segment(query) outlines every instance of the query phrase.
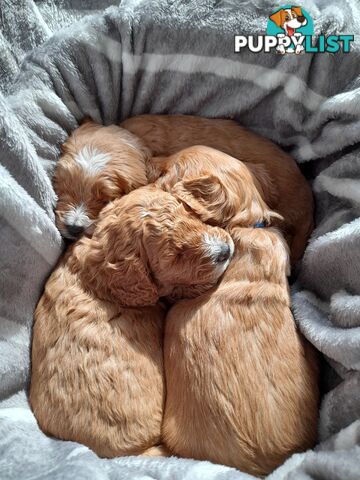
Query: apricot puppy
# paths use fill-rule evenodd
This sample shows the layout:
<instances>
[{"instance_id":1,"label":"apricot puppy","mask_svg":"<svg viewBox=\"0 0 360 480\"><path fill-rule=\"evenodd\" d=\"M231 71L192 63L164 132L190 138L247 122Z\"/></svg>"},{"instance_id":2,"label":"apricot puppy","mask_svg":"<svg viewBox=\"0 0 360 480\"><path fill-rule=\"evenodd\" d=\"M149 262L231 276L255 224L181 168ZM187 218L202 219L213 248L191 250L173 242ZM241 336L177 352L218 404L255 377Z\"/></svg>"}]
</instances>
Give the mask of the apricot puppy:
<instances>
[{"instance_id":1,"label":"apricot puppy","mask_svg":"<svg viewBox=\"0 0 360 480\"><path fill-rule=\"evenodd\" d=\"M246 165L208 147L191 147L169 158L167 171L156 183L172 192L203 220L214 225L226 225L234 241L235 251L231 263L217 287L192 300L179 301L169 312L166 319L164 354L167 393L163 429L164 442L171 452L180 456L207 460L231 466L254 475L266 475L293 453L312 447L316 440L318 408L318 372L315 352L297 330L290 308L290 299L287 276L290 270L287 245L282 235L277 229L266 227L276 215L265 204L257 188L256 180Z\"/></svg>"},{"instance_id":2,"label":"apricot puppy","mask_svg":"<svg viewBox=\"0 0 360 480\"><path fill-rule=\"evenodd\" d=\"M62 154L57 164L54 177L54 188L58 198L55 212L57 226L64 237L75 241L83 232L91 233L101 209L109 202L124 195L137 188L147 184L146 166L150 153L139 139L128 131L117 126L113 125L106 127L87 120L71 134L67 141L62 147Z\"/></svg>"},{"instance_id":3,"label":"apricot puppy","mask_svg":"<svg viewBox=\"0 0 360 480\"><path fill-rule=\"evenodd\" d=\"M192 285L202 285L204 289L214 285L227 267L233 251L233 243L229 235L222 229L206 225L188 212L183 205L172 196L151 185L137 190L109 204L102 212L92 237L84 237L70 246L50 277L35 312L32 351L32 370L30 390L30 403L41 430L60 439L77 441L86 445L103 457L148 453L160 440L164 401L163 350L162 346L164 309L158 298L173 294L173 289L191 290Z\"/></svg>"},{"instance_id":4,"label":"apricot puppy","mask_svg":"<svg viewBox=\"0 0 360 480\"><path fill-rule=\"evenodd\" d=\"M176 153L183 149L196 145L202 145L214 148L247 163L248 168L252 170L259 183L258 188L264 199L271 209L277 212L283 217L284 221L278 223L290 247L292 263L296 263L302 256L309 237L313 228L313 200L311 190L296 163L292 158L272 142L242 127L236 121L221 119L210 119L187 115L141 115L126 120L120 125L140 138L151 151L153 156L168 156Z\"/></svg>"}]
</instances>

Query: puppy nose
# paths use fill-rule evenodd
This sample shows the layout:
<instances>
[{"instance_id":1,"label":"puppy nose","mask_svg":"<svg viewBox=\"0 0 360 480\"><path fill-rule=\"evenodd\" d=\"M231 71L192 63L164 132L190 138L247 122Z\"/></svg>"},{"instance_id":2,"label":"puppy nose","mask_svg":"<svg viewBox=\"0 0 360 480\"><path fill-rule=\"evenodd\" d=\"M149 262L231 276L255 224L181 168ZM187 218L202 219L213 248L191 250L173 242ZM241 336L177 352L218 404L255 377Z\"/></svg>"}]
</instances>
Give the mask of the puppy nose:
<instances>
[{"instance_id":1,"label":"puppy nose","mask_svg":"<svg viewBox=\"0 0 360 480\"><path fill-rule=\"evenodd\" d=\"M83 226L79 225L69 225L65 224L66 229L71 236L76 237L83 233L85 229L84 228Z\"/></svg>"},{"instance_id":2,"label":"puppy nose","mask_svg":"<svg viewBox=\"0 0 360 480\"><path fill-rule=\"evenodd\" d=\"M231 250L229 244L225 243L224 242L221 247L216 259L219 263L227 261L230 257L231 253Z\"/></svg>"},{"instance_id":3,"label":"puppy nose","mask_svg":"<svg viewBox=\"0 0 360 480\"><path fill-rule=\"evenodd\" d=\"M304 23L305 19L305 17L303 16L298 16L297 18L300 23Z\"/></svg>"}]
</instances>

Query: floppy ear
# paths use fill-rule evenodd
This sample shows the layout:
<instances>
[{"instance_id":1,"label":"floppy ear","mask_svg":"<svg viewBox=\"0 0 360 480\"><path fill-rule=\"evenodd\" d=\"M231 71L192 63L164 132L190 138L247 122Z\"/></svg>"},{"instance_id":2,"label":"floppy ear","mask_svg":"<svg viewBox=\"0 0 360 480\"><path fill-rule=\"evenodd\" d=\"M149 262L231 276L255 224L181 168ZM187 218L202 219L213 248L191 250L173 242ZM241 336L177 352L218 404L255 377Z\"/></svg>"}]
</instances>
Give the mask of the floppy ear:
<instances>
[{"instance_id":1,"label":"floppy ear","mask_svg":"<svg viewBox=\"0 0 360 480\"><path fill-rule=\"evenodd\" d=\"M175 184L170 193L184 203L199 216L202 221L206 223L218 226L240 225L247 226L254 224L259 221L265 220L269 222L274 218L282 219L282 217L269 209L259 193L252 188L248 188L244 185L243 191L236 195L225 187L216 176L210 174L200 177L181 181Z\"/></svg>"},{"instance_id":2,"label":"floppy ear","mask_svg":"<svg viewBox=\"0 0 360 480\"><path fill-rule=\"evenodd\" d=\"M82 243L74 253L76 257L78 272L85 288L99 298L105 300L113 302L125 307L139 307L152 305L156 304L159 298L158 290L152 279L145 263L136 252L117 260L114 254L117 248L116 244L112 242L112 249L108 246L103 238L101 240L94 238L83 238Z\"/></svg>"},{"instance_id":3,"label":"floppy ear","mask_svg":"<svg viewBox=\"0 0 360 480\"><path fill-rule=\"evenodd\" d=\"M101 188L100 192L100 196L104 200L110 201L120 197L124 194L128 192L129 188L125 180L117 170L113 169L103 174L100 180L99 185Z\"/></svg>"},{"instance_id":4,"label":"floppy ear","mask_svg":"<svg viewBox=\"0 0 360 480\"><path fill-rule=\"evenodd\" d=\"M187 205L192 210L197 214L202 221L211 224L220 225L227 222L234 213L235 205L230 195L223 186L216 176L210 174L199 177L178 182L173 186L170 193Z\"/></svg>"},{"instance_id":5,"label":"floppy ear","mask_svg":"<svg viewBox=\"0 0 360 480\"><path fill-rule=\"evenodd\" d=\"M96 276L98 287L102 287L109 296L110 300L126 307L139 307L152 305L156 304L159 298L157 289L151 278L147 269L139 258L134 256L115 263L106 262L102 267L100 267Z\"/></svg>"},{"instance_id":6,"label":"floppy ear","mask_svg":"<svg viewBox=\"0 0 360 480\"><path fill-rule=\"evenodd\" d=\"M268 206L272 208L278 203L279 199L279 194L274 181L266 165L262 164L255 164L244 162L252 174L256 186L261 196Z\"/></svg>"},{"instance_id":7,"label":"floppy ear","mask_svg":"<svg viewBox=\"0 0 360 480\"><path fill-rule=\"evenodd\" d=\"M299 16L303 16L303 14L301 8L302 7L294 6L290 8L294 11L295 11L296 15Z\"/></svg>"},{"instance_id":8,"label":"floppy ear","mask_svg":"<svg viewBox=\"0 0 360 480\"><path fill-rule=\"evenodd\" d=\"M149 184L150 183L154 182L169 169L168 158L164 156L157 156L151 158L147 165L147 170Z\"/></svg>"},{"instance_id":9,"label":"floppy ear","mask_svg":"<svg viewBox=\"0 0 360 480\"><path fill-rule=\"evenodd\" d=\"M279 27L281 27L283 23L283 10L282 9L272 14L269 18Z\"/></svg>"}]
</instances>

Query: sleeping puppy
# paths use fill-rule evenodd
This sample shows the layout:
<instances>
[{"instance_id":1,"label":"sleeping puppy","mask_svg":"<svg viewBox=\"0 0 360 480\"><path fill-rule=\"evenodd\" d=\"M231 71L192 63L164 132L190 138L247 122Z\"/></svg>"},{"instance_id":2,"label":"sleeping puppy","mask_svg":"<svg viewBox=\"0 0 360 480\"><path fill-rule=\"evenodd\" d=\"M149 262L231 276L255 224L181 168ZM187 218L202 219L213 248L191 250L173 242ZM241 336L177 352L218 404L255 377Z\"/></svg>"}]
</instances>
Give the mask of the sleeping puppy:
<instances>
[{"instance_id":1,"label":"sleeping puppy","mask_svg":"<svg viewBox=\"0 0 360 480\"><path fill-rule=\"evenodd\" d=\"M74 241L84 232L91 233L101 209L109 202L124 195L137 188L147 184L146 165L150 153L139 139L126 130L114 125L106 127L87 120L74 131L62 148L63 153L57 164L54 177L54 188L58 198L55 212L57 226L64 237Z\"/></svg>"},{"instance_id":2,"label":"sleeping puppy","mask_svg":"<svg viewBox=\"0 0 360 480\"><path fill-rule=\"evenodd\" d=\"M290 247L291 259L293 264L301 258L313 227L313 200L311 190L296 163L291 157L270 141L242 127L234 121L222 119L210 119L186 115L142 115L125 120L121 126L131 132L142 140L151 151L154 156L168 156L176 153L185 148L196 145L205 145L221 151L247 163L259 182L262 194L264 199L271 209L279 213L283 217L284 221L278 224L281 228Z\"/></svg>"},{"instance_id":3,"label":"sleeping puppy","mask_svg":"<svg viewBox=\"0 0 360 480\"><path fill-rule=\"evenodd\" d=\"M262 200L253 175L244 164L224 154L205 147L192 147L172 157L173 167L157 182L167 188L203 220L214 225L225 224L234 241L235 249L233 258L219 285L212 290L192 300L179 301L170 310L166 319L164 347L164 360L167 392L163 428L163 441L172 453L179 456L207 460L231 466L254 475L266 475L293 453L312 447L316 440L318 408L318 369L314 351L297 330L290 308L289 290L286 276L289 271L288 250L283 236L277 229L264 226L271 222L274 215ZM189 179L186 167L186 158L189 158Z\"/></svg>"},{"instance_id":4,"label":"sleeping puppy","mask_svg":"<svg viewBox=\"0 0 360 480\"><path fill-rule=\"evenodd\" d=\"M191 208L204 222L223 227L228 227L230 222L240 225L249 226L254 217L259 221L281 220L281 216L267 208L262 196L262 192L259 181L244 163L222 152L206 146L192 146L168 157L156 157L152 159L151 169L149 174L150 178L157 179L155 184L162 189L174 195L188 205L188 197L191 198ZM247 181L257 188L246 188Z\"/></svg>"},{"instance_id":5,"label":"sleeping puppy","mask_svg":"<svg viewBox=\"0 0 360 480\"><path fill-rule=\"evenodd\" d=\"M129 119L122 123L122 128L114 126L104 127L87 120L82 126L75 130L63 147L63 154L58 163L54 178L54 187L58 197L56 209L56 219L57 225L63 236L73 240L79 237L84 231L90 233L101 209L108 202L138 187L146 184L150 180L146 175L150 152L155 156L171 155L184 148L195 145L207 145L229 154L247 163L257 178L263 196L268 205L283 217L284 221L279 224L290 246L292 264L301 258L313 226L313 202L311 190L293 159L270 141L247 130L231 120L213 119L181 115L143 115Z\"/></svg>"},{"instance_id":6,"label":"sleeping puppy","mask_svg":"<svg viewBox=\"0 0 360 480\"><path fill-rule=\"evenodd\" d=\"M148 453L157 454L157 449L151 448L159 443L163 416L164 394L163 349L162 349L164 309L158 298L171 295L174 288L181 288L183 292L193 285L202 285L204 289L214 285L227 267L233 251L233 243L229 235L222 229L206 225L188 212L182 204L169 194L149 185L109 204L102 212L92 237L85 236L70 246L47 282L44 293L36 309L32 348L32 372L30 390L30 403L41 429L46 433L62 439L83 443L102 457Z\"/></svg>"}]
</instances>

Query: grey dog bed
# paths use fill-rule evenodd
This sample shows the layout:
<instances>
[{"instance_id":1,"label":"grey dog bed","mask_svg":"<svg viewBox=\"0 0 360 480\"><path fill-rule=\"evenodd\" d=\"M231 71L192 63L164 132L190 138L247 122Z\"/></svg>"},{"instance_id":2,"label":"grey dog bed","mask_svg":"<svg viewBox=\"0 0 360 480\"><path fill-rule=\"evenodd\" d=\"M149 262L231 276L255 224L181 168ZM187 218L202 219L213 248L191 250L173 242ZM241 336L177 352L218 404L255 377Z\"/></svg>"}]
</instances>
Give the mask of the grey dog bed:
<instances>
[{"instance_id":1,"label":"grey dog bed","mask_svg":"<svg viewBox=\"0 0 360 480\"><path fill-rule=\"evenodd\" d=\"M296 320L303 334L324 354L323 395L320 413L319 444L314 450L295 455L271 475L268 479L360 479L360 473L360 221L360 164L358 143L360 135L360 60L359 56L360 8L356 0L304 0L301 5L313 16L316 33L355 34L355 41L351 53L290 55L234 53L234 34L258 35L265 33L267 18L273 8L273 1L199 0L123 0L118 8L100 9L114 2L83 2L79 0L60 1L0 1L0 88L7 96L0 95L0 468L1 479L190 479L247 479L254 478L233 469L205 462L171 458L137 458L101 459L84 446L47 437L39 430L27 403L26 390L29 374L29 350L33 311L47 278L63 248L61 237L54 224L53 208L56 200L51 181L60 146L85 114L106 125L140 113L181 113L215 117L230 117L282 145L303 165L312 183L316 199L316 227L301 266L299 279L293 289L293 303ZM91 10L96 3L99 11L52 35L57 26L67 24ZM39 45L27 53L19 71L18 63L25 51Z\"/></svg>"}]
</instances>

